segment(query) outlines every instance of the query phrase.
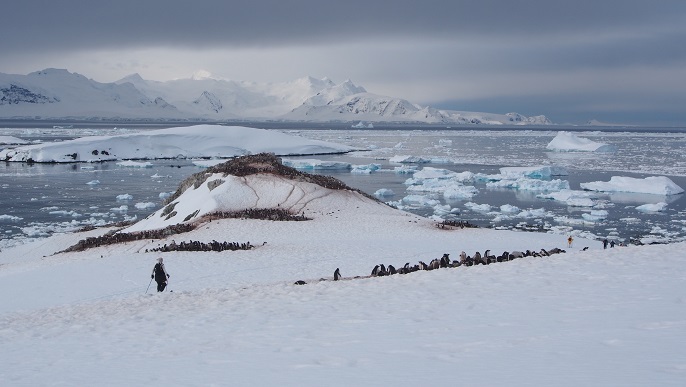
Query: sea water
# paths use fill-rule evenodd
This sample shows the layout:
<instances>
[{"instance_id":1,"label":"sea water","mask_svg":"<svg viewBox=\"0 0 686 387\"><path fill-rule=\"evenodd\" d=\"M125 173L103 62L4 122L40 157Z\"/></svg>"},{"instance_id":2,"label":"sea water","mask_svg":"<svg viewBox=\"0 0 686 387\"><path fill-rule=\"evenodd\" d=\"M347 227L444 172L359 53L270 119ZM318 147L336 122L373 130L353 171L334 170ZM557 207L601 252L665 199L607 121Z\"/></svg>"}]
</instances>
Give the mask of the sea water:
<instances>
[{"instance_id":1,"label":"sea water","mask_svg":"<svg viewBox=\"0 0 686 387\"><path fill-rule=\"evenodd\" d=\"M412 176L393 172L399 164L388 161L395 155L417 156L430 161L415 166L419 169L427 166L461 172L497 174L501 166L525 166L554 165L566 167L569 175L553 177L569 181L570 189L580 189L580 182L607 181L613 176L645 177L652 175L667 175L679 186L686 189L686 133L679 130L644 131L596 130L577 131L577 136L615 145L618 151L610 153L550 152L545 147L558 133L553 129L526 130L519 127L471 130L428 127L389 127L379 130L327 129L292 126L281 130L294 135L352 145L362 151L344 155L306 156L315 159L347 162L356 165L378 164L381 170L366 174L352 173L348 170L310 171L336 177L351 186L371 194L382 188L393 190L395 196L381 198L390 203L399 201L407 195L405 181ZM175 190L183 179L202 170L190 160L152 160L149 167L124 167L115 162L64 164L0 163L0 248L47 236L56 232L70 232L88 225L96 226L144 218L161 207L166 196ZM686 240L686 199L684 194L669 196L632 194L600 194L596 200L608 214L606 218L596 221L579 221L592 209L568 206L564 203L538 197L539 192L487 187L484 182L475 182L478 193L468 200L446 200L440 195L425 195L452 209L448 214L437 215L433 207L408 205L407 210L424 216L467 221L481 227L529 230L564 234L575 233L599 239L610 238L619 242L643 241L670 242ZM32 141L60 141L85 135L114 134L129 130L86 126L66 131L29 128L18 130L0 129L0 135L10 135ZM640 204L665 202L669 205L665 211L649 214L635 210ZM504 205L515 206L534 215L522 217L503 217L499 207ZM490 205L492 211L479 211L469 204Z\"/></svg>"}]
</instances>

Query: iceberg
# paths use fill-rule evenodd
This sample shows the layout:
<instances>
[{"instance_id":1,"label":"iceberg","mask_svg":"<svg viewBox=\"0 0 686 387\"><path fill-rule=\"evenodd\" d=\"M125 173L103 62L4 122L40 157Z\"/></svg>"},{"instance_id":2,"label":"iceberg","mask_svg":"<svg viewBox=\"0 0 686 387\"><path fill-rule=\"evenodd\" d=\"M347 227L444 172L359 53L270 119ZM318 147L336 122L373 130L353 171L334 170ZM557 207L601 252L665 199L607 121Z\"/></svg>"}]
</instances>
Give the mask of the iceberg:
<instances>
[{"instance_id":1,"label":"iceberg","mask_svg":"<svg viewBox=\"0 0 686 387\"><path fill-rule=\"evenodd\" d=\"M585 138L581 138L572 133L564 131L560 131L554 139L548 144L546 148L553 151L568 152L612 152L616 151L616 147L608 144L596 142Z\"/></svg>"},{"instance_id":2,"label":"iceberg","mask_svg":"<svg viewBox=\"0 0 686 387\"><path fill-rule=\"evenodd\" d=\"M379 197L385 197L394 196L395 194L393 190L384 188L377 190L374 194L374 196Z\"/></svg>"},{"instance_id":3,"label":"iceberg","mask_svg":"<svg viewBox=\"0 0 686 387\"><path fill-rule=\"evenodd\" d=\"M476 212L487 213L491 211L491 206L488 204L478 204L471 202L469 202L464 204L464 206L471 210Z\"/></svg>"},{"instance_id":4,"label":"iceberg","mask_svg":"<svg viewBox=\"0 0 686 387\"><path fill-rule=\"evenodd\" d=\"M542 194L536 196L543 199L551 199L557 201L563 202L572 207L593 207L595 203L591 196L594 195L586 191L572 190L568 189L564 189L559 191Z\"/></svg>"},{"instance_id":5,"label":"iceberg","mask_svg":"<svg viewBox=\"0 0 686 387\"><path fill-rule=\"evenodd\" d=\"M463 182L472 181L474 178L474 173L467 171L459 173L451 171L447 169L443 169L431 167L425 167L419 171L414 173L413 178L418 180L423 179L446 179Z\"/></svg>"},{"instance_id":6,"label":"iceberg","mask_svg":"<svg viewBox=\"0 0 686 387\"><path fill-rule=\"evenodd\" d=\"M609 182L596 181L596 182L581 183L580 188L591 191L608 192L616 192L639 193L646 194L663 195L667 196L680 194L685 191L666 176L651 176L644 179L620 176L612 176Z\"/></svg>"},{"instance_id":7,"label":"iceberg","mask_svg":"<svg viewBox=\"0 0 686 387\"><path fill-rule=\"evenodd\" d=\"M351 128L362 129L370 129L374 128L373 124L371 123L366 124L362 121L361 121L356 124L352 125L351 124Z\"/></svg>"},{"instance_id":8,"label":"iceberg","mask_svg":"<svg viewBox=\"0 0 686 387\"><path fill-rule=\"evenodd\" d=\"M418 156L404 155L397 155L395 156L390 158L388 162L395 163L429 163L432 161L429 159L423 158Z\"/></svg>"},{"instance_id":9,"label":"iceberg","mask_svg":"<svg viewBox=\"0 0 686 387\"><path fill-rule=\"evenodd\" d=\"M446 200L453 200L470 199L478 193L478 189L473 186L465 186L463 182L473 180L474 173L466 172L459 173L444 169L426 167L419 171L415 172L412 178L407 179L405 183L408 187L407 192L429 192L437 194L442 194Z\"/></svg>"},{"instance_id":10,"label":"iceberg","mask_svg":"<svg viewBox=\"0 0 686 387\"><path fill-rule=\"evenodd\" d=\"M282 164L296 169L303 170L349 170L353 167L351 164L346 162L326 161L321 160L317 159L282 159Z\"/></svg>"},{"instance_id":11,"label":"iceberg","mask_svg":"<svg viewBox=\"0 0 686 387\"><path fill-rule=\"evenodd\" d=\"M369 174L382 168L380 164L372 163L373 164L361 165L353 165L351 171L351 173L362 174Z\"/></svg>"},{"instance_id":12,"label":"iceberg","mask_svg":"<svg viewBox=\"0 0 686 387\"><path fill-rule=\"evenodd\" d=\"M606 219L609 214L608 211L604 210L594 210L589 213L583 213L582 216L583 219L590 222L598 222L603 220Z\"/></svg>"},{"instance_id":13,"label":"iceberg","mask_svg":"<svg viewBox=\"0 0 686 387\"><path fill-rule=\"evenodd\" d=\"M549 178L553 176L567 176L568 172L566 168L557 166L533 166L531 167L506 167L500 168L500 173L506 178L513 178L524 177L544 179L545 178Z\"/></svg>"},{"instance_id":14,"label":"iceberg","mask_svg":"<svg viewBox=\"0 0 686 387\"><path fill-rule=\"evenodd\" d=\"M520 178L518 179L508 179L497 181L491 181L486 183L486 187L491 188L509 188L527 191L557 191L571 188L567 180L554 179L549 181L526 178Z\"/></svg>"},{"instance_id":15,"label":"iceberg","mask_svg":"<svg viewBox=\"0 0 686 387\"><path fill-rule=\"evenodd\" d=\"M665 211L667 207L667 203L663 202L659 202L661 203L652 203L641 205L636 207L636 210L646 213L652 213L661 212Z\"/></svg>"}]
</instances>

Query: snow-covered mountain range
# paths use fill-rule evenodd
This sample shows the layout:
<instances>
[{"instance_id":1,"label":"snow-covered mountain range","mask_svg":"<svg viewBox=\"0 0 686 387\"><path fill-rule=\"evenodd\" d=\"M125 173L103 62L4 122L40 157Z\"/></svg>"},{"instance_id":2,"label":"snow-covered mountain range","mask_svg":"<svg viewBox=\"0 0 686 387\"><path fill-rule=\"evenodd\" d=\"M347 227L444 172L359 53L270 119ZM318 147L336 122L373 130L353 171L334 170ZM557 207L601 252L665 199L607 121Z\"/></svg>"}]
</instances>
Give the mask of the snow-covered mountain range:
<instances>
[{"instance_id":1,"label":"snow-covered mountain range","mask_svg":"<svg viewBox=\"0 0 686 387\"><path fill-rule=\"evenodd\" d=\"M544 115L529 117L516 113L501 114L444 110L421 106L404 99L374 94L348 80L338 84L327 78L319 79L308 77L280 83L261 83L221 79L201 70L189 78L161 82L143 79L139 74L133 74L113 83L101 83L63 69L46 69L25 75L7 74L0 73L0 118L25 119L134 119L269 120L325 122L331 121L344 122L411 122L457 124L552 124Z\"/></svg>"}]
</instances>

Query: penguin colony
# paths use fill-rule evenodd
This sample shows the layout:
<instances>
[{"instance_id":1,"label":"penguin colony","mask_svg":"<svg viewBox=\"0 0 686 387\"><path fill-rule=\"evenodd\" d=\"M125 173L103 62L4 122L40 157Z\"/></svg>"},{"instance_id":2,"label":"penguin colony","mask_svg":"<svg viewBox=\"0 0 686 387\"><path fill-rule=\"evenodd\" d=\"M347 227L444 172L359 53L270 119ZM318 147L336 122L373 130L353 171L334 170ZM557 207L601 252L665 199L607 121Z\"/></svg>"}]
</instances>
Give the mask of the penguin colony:
<instances>
[{"instance_id":1,"label":"penguin colony","mask_svg":"<svg viewBox=\"0 0 686 387\"><path fill-rule=\"evenodd\" d=\"M407 274L418 271L427 270L434 270L442 268L454 268L463 266L488 265L495 263L504 262L527 257L547 257L552 255L566 252L567 251L557 248L549 250L542 249L539 251L526 250L525 252L517 251L510 252L504 251L501 255L497 256L493 255L490 250L486 250L483 254L477 251L473 256L468 256L463 250L460 254L459 260L451 260L448 253L443 254L441 258L434 259L427 263L420 261L416 264L412 265L408 262L404 266L397 268L392 265L379 264L373 267L370 276L361 276L351 277L354 279L386 276L400 274ZM342 279L339 267L334 272L333 280L336 281ZM296 285L303 285L308 282L299 280L294 283ZM324 281L328 279L323 278L318 281Z\"/></svg>"}]
</instances>

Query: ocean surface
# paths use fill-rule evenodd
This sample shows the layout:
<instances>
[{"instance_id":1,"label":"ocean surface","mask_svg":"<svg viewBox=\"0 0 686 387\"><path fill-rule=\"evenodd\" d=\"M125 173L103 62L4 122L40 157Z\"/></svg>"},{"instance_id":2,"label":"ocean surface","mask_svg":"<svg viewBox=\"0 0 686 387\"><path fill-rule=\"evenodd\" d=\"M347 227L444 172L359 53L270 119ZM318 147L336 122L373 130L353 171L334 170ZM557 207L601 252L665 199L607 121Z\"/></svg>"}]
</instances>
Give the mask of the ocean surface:
<instances>
[{"instance_id":1,"label":"ocean surface","mask_svg":"<svg viewBox=\"0 0 686 387\"><path fill-rule=\"evenodd\" d=\"M333 176L372 195L381 189L391 190L395 195L380 198L390 203L401 203L405 210L438 219L463 220L482 227L559 233L564 240L569 235L581 235L601 240L605 238L625 243L666 243L686 240L686 194L665 196L629 193L599 194L595 197L596 208L572 207L562 202L541 198L538 191L487 187L485 182L476 181L472 184L479 192L471 198L462 200L446 200L442 195L425 193L420 203L406 203L402 201L410 194L405 183L411 174L395 172L400 165L389 161L393 156L404 155L421 157L424 162L413 165L418 169L429 167L461 172L497 174L501 166L564 166L568 175L551 177L568 181L571 189L578 190L583 182L609 181L612 176L646 177L651 176L666 176L682 188L686 188L686 130L679 128L642 129L638 128L484 127L386 126L360 130L342 124L333 126L270 123L259 127L271 127L293 135L351 145L362 150L344 155L304 156L298 158L340 162L379 168L372 173L352 173L347 169L309 171ZM153 160L150 167L124 167L115 162L84 164L40 164L0 163L0 249L57 232L70 232L89 225L101 225L144 218L161 207L164 199L186 177L203 169L189 160ZM30 141L61 141L87 135L110 135L160 128L165 124L116 126L105 124L82 124L59 128L5 123L0 134L18 137ZM618 151L607 153L571 152L550 152L545 147L560 130L572 130L579 137L614 145ZM649 213L638 211L636 206L661 202L668 204L664 211ZM608 212L605 217L590 221L583 215L599 209ZM504 214L503 208L518 207L522 215Z\"/></svg>"}]
</instances>

